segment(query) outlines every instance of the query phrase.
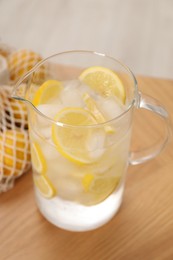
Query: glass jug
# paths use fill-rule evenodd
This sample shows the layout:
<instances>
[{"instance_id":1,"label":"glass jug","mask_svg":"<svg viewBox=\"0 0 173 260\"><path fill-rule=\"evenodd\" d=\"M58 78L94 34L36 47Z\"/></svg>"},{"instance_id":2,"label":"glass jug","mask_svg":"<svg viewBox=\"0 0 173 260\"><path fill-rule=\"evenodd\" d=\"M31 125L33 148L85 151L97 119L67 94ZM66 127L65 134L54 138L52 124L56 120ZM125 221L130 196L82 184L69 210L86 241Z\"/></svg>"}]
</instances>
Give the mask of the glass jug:
<instances>
[{"instance_id":1,"label":"glass jug","mask_svg":"<svg viewBox=\"0 0 173 260\"><path fill-rule=\"evenodd\" d=\"M108 222L118 210L122 201L128 164L136 165L153 158L164 148L170 137L170 127L168 114L164 107L154 99L143 94L138 91L136 78L127 66L115 59L100 53L87 51L70 51L50 56L39 63L18 81L13 92L13 97L26 103L28 111L34 186L38 208L48 221L61 228L73 231L84 231L97 228ZM162 118L165 126L165 134L160 142L149 148L142 151L130 152L130 146L133 120L135 108L143 108L149 110ZM91 71L100 69L109 74L115 73L114 77L118 77L121 95L124 100L121 105L118 100L110 95L105 82L103 82L103 93L105 89L109 96L101 97L97 91L93 93L89 86L81 81L81 75L88 74L88 67ZM101 110L110 115L106 119L99 122L98 118L103 117ZM79 124L79 118L83 123ZM112 100L117 100L114 104ZM92 112L95 117L91 116Z\"/></svg>"}]
</instances>

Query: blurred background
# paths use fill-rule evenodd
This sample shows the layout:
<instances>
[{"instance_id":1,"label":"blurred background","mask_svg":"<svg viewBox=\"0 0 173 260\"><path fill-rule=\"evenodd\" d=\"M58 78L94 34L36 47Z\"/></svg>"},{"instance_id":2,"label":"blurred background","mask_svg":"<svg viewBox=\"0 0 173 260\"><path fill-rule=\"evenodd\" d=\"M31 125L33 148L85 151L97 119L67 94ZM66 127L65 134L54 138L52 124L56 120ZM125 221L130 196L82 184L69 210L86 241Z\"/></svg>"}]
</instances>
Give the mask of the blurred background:
<instances>
[{"instance_id":1,"label":"blurred background","mask_svg":"<svg viewBox=\"0 0 173 260\"><path fill-rule=\"evenodd\" d=\"M67 50L80 49L93 50L105 53L119 59L129 66L134 73L136 74L173 79L173 0L28 0L0 0L0 41L5 43L17 49L25 48L33 50L40 53L44 57Z\"/></svg>"}]
</instances>

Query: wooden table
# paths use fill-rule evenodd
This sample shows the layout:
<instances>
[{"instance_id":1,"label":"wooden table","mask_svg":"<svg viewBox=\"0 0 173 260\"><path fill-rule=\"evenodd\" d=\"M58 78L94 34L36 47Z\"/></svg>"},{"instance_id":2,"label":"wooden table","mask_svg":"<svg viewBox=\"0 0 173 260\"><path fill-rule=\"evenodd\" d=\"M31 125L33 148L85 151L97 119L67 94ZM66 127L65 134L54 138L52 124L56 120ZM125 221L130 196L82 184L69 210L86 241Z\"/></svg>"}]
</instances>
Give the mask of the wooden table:
<instances>
[{"instance_id":1,"label":"wooden table","mask_svg":"<svg viewBox=\"0 0 173 260\"><path fill-rule=\"evenodd\" d=\"M40 260L85 260L89 259L96 260L173 260L173 142L171 141L165 150L156 158L142 165L134 166L129 167L123 204L117 215L106 225L94 231L79 233L65 231L55 227L44 219L37 209L34 198L32 179L31 173L27 173L17 180L14 188L6 193L0 195L0 260ZM138 77L139 87L144 93L154 96L163 103L172 115L173 109L173 81L168 80ZM160 123L156 123L150 113L141 111L136 113L136 125L135 130L134 146L141 147L142 143L146 144L152 141L160 130Z\"/></svg>"}]
</instances>

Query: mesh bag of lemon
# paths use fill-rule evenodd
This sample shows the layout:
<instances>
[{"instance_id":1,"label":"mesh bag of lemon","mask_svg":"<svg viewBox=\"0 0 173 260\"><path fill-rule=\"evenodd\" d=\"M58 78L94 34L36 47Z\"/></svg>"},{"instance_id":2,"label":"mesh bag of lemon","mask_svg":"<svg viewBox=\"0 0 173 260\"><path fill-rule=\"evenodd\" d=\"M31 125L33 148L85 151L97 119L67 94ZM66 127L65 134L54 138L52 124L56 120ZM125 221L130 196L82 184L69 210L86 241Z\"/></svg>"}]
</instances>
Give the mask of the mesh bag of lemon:
<instances>
[{"instance_id":1,"label":"mesh bag of lemon","mask_svg":"<svg viewBox=\"0 0 173 260\"><path fill-rule=\"evenodd\" d=\"M10 97L12 89L16 81L24 74L28 71L38 62L42 59L40 55L32 51L27 50L11 51L8 48L8 53L6 50L6 46L0 44L0 193L8 190L13 187L15 179L19 177L29 169L31 165L30 160L30 147L28 129L28 125L27 110L25 105L23 102L15 100ZM38 78L44 76L44 68L38 73Z\"/></svg>"},{"instance_id":2,"label":"mesh bag of lemon","mask_svg":"<svg viewBox=\"0 0 173 260\"><path fill-rule=\"evenodd\" d=\"M4 192L13 187L14 180L28 170L30 166L30 150L28 133L27 128L27 112L26 108L22 102L14 100L10 97L10 88L12 87L6 86L1 86L0 91L0 192Z\"/></svg>"}]
</instances>

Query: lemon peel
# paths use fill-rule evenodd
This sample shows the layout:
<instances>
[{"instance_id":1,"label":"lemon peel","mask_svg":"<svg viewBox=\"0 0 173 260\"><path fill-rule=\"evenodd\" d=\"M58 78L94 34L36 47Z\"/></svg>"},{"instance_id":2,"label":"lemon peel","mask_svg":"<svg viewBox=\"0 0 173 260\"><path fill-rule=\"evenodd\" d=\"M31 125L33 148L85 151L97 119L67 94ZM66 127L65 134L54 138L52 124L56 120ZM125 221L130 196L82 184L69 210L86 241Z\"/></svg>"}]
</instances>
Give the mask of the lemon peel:
<instances>
[{"instance_id":1,"label":"lemon peel","mask_svg":"<svg viewBox=\"0 0 173 260\"><path fill-rule=\"evenodd\" d=\"M90 189L90 187L94 179L94 175L89 173L87 175L86 173L82 180L82 184L85 191L86 192L88 192Z\"/></svg>"},{"instance_id":2,"label":"lemon peel","mask_svg":"<svg viewBox=\"0 0 173 260\"><path fill-rule=\"evenodd\" d=\"M62 83L56 80L47 80L38 88L35 94L32 102L34 106L37 106L41 104L45 104L51 101L52 99L57 97L60 93L62 89L63 88Z\"/></svg>"},{"instance_id":3,"label":"lemon peel","mask_svg":"<svg viewBox=\"0 0 173 260\"><path fill-rule=\"evenodd\" d=\"M120 177L108 176L110 177L91 178L93 177L89 174L85 176L84 175L83 184L84 189L88 194L92 195L92 199L85 204L88 205L93 205L101 202L107 198L110 194L114 192L114 191L118 186L120 181Z\"/></svg>"},{"instance_id":4,"label":"lemon peel","mask_svg":"<svg viewBox=\"0 0 173 260\"><path fill-rule=\"evenodd\" d=\"M98 123L105 123L106 121L105 117L103 115L97 106L97 105L95 101L88 93L84 93L83 98L84 101L88 109L92 114L93 115L97 122ZM108 126L110 125L106 125L104 126L106 133L113 133L116 131L112 128L114 127Z\"/></svg>"},{"instance_id":5,"label":"lemon peel","mask_svg":"<svg viewBox=\"0 0 173 260\"><path fill-rule=\"evenodd\" d=\"M37 175L39 176L34 176L34 181L35 185L38 189L41 195L46 198L50 198L49 199L55 196L57 192L53 185L50 181L47 176L43 175Z\"/></svg>"},{"instance_id":6,"label":"lemon peel","mask_svg":"<svg viewBox=\"0 0 173 260\"><path fill-rule=\"evenodd\" d=\"M47 167L46 160L40 146L37 142L33 142L31 147L31 151L32 161L33 166L37 173L41 174L45 174L47 170Z\"/></svg>"},{"instance_id":7,"label":"lemon peel","mask_svg":"<svg viewBox=\"0 0 173 260\"><path fill-rule=\"evenodd\" d=\"M126 95L124 87L118 75L113 71L107 68L106 68L99 66L94 66L86 69L80 74L79 79L90 87L99 94L104 97L115 96L119 98L122 102L123 103L125 103Z\"/></svg>"},{"instance_id":8,"label":"lemon peel","mask_svg":"<svg viewBox=\"0 0 173 260\"><path fill-rule=\"evenodd\" d=\"M61 155L72 162L79 164L79 165L91 163L93 162L93 157L92 159L88 150L87 145L92 137L97 134L93 129L89 127L87 128L82 126L87 126L92 125L97 123L93 116L89 112L84 109L77 107L72 107L70 108L65 108L59 111L53 120L69 125L74 126L78 126L78 128L74 127L62 127L55 124L52 125L52 139L57 148Z\"/></svg>"}]
</instances>

